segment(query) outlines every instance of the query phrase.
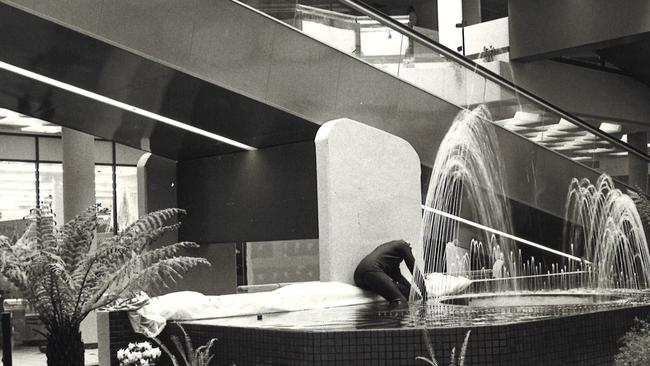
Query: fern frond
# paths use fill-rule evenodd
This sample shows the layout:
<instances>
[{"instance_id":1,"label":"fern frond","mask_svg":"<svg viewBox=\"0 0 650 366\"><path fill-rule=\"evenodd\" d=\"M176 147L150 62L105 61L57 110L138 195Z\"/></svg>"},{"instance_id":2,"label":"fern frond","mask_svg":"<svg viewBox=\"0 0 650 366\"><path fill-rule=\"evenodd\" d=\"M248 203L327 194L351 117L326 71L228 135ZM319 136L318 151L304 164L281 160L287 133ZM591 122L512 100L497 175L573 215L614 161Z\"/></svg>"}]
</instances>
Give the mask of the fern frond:
<instances>
[{"instance_id":1,"label":"fern frond","mask_svg":"<svg viewBox=\"0 0 650 366\"><path fill-rule=\"evenodd\" d=\"M32 209L32 214L34 215L34 219L36 223L36 249L47 249L51 248L56 247L56 229L54 220L51 214L44 213L39 209Z\"/></svg>"},{"instance_id":2,"label":"fern frond","mask_svg":"<svg viewBox=\"0 0 650 366\"><path fill-rule=\"evenodd\" d=\"M213 337L208 343L204 345L199 347L195 350L193 358L196 366L208 366L214 355L210 353L214 344L218 339ZM187 339L189 340L189 336Z\"/></svg>"},{"instance_id":3,"label":"fern frond","mask_svg":"<svg viewBox=\"0 0 650 366\"><path fill-rule=\"evenodd\" d=\"M435 366L439 366L436 361L431 359L426 359L428 358L421 356L419 356L414 359L418 360L423 361L429 364L430 365Z\"/></svg>"},{"instance_id":4,"label":"fern frond","mask_svg":"<svg viewBox=\"0 0 650 366\"><path fill-rule=\"evenodd\" d=\"M174 335L175 336L170 336L170 338L184 362L185 365L191 365L190 362L187 357L187 353L192 351L186 351L183 347L183 346L178 337Z\"/></svg>"},{"instance_id":5,"label":"fern frond","mask_svg":"<svg viewBox=\"0 0 650 366\"><path fill-rule=\"evenodd\" d=\"M456 363L455 352L456 354L456 349L457 348L453 347L451 353L451 355L450 366L457 366Z\"/></svg>"},{"instance_id":6,"label":"fern frond","mask_svg":"<svg viewBox=\"0 0 650 366\"><path fill-rule=\"evenodd\" d=\"M132 255L129 248L124 247L120 250L113 253L112 260L106 262L97 264L95 270L91 272L86 282L87 293L92 294L96 294L95 298L99 299L102 295L108 291L114 292L115 288L123 288L125 284L132 281L132 278L145 269L163 260L175 257L181 249L198 247L197 243L187 242L182 242L145 252L140 255ZM137 289L146 292L146 288ZM102 258L109 257L103 253Z\"/></svg>"},{"instance_id":7,"label":"fern frond","mask_svg":"<svg viewBox=\"0 0 650 366\"><path fill-rule=\"evenodd\" d=\"M26 266L29 262L29 258L25 255L22 259L6 237L0 237L0 273L6 277L8 281L20 291L24 292L27 288L27 279Z\"/></svg>"},{"instance_id":8,"label":"fern frond","mask_svg":"<svg viewBox=\"0 0 650 366\"><path fill-rule=\"evenodd\" d=\"M97 207L94 205L88 208L64 225L61 230L58 240L58 245L60 254L67 268L70 273L74 272L78 265L88 253L94 240L97 224Z\"/></svg>"},{"instance_id":9,"label":"fern frond","mask_svg":"<svg viewBox=\"0 0 650 366\"><path fill-rule=\"evenodd\" d=\"M122 266L123 268L106 280L106 285L98 289L85 306L82 311L84 314L96 309L107 305L113 302L121 295L131 296L152 286L156 289L160 290L168 287L182 277L182 275L192 268L201 265L211 265L208 261L202 258L178 256L161 260L137 271L129 265ZM117 279L124 278L125 274L128 274L129 281L125 283Z\"/></svg>"},{"instance_id":10,"label":"fern frond","mask_svg":"<svg viewBox=\"0 0 650 366\"><path fill-rule=\"evenodd\" d=\"M426 347L429 354L431 363L436 366L438 366L435 356L434 348L428 333L426 329L423 329L423 336L425 344Z\"/></svg>"},{"instance_id":11,"label":"fern frond","mask_svg":"<svg viewBox=\"0 0 650 366\"><path fill-rule=\"evenodd\" d=\"M168 232L172 232L178 230L181 224L177 223L175 224L163 226L154 230L149 233L145 233L139 237L136 241L134 241L133 247L136 252L140 253L163 235Z\"/></svg>"},{"instance_id":12,"label":"fern frond","mask_svg":"<svg viewBox=\"0 0 650 366\"><path fill-rule=\"evenodd\" d=\"M156 337L152 337L152 338L157 344L168 356L172 362L172 366L179 366L178 362L176 358L166 345Z\"/></svg>"},{"instance_id":13,"label":"fern frond","mask_svg":"<svg viewBox=\"0 0 650 366\"><path fill-rule=\"evenodd\" d=\"M186 210L175 208L170 208L152 212L138 219L132 224L125 228L120 237L122 243L126 242L131 243L137 242L137 239L144 233L150 233L166 225L166 222L176 217L179 217L186 214Z\"/></svg>"},{"instance_id":14,"label":"fern frond","mask_svg":"<svg viewBox=\"0 0 650 366\"><path fill-rule=\"evenodd\" d=\"M177 323L177 325L180 329L184 337L185 343L185 347L187 354L188 363L191 365L195 365L194 350L191 340L189 336L184 328L180 323Z\"/></svg>"},{"instance_id":15,"label":"fern frond","mask_svg":"<svg viewBox=\"0 0 650 366\"><path fill-rule=\"evenodd\" d=\"M459 366L464 366L465 358L466 353L469 339L471 332L471 330L467 330L469 331L467 332L463 343L461 349L459 356L458 362Z\"/></svg>"}]
</instances>

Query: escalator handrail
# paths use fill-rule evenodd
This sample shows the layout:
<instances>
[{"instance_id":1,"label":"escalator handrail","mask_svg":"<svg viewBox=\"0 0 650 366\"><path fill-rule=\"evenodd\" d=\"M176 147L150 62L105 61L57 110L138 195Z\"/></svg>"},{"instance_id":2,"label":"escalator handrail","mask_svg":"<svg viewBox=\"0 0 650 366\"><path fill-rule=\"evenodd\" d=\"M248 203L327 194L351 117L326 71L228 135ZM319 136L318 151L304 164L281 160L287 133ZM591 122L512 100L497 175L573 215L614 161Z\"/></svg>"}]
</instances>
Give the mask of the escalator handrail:
<instances>
[{"instance_id":1,"label":"escalator handrail","mask_svg":"<svg viewBox=\"0 0 650 366\"><path fill-rule=\"evenodd\" d=\"M466 57L459 54L421 33L395 20L369 5L359 0L337 0L342 4L346 5L362 14L375 20L399 33L405 35L466 67L474 70L487 79L504 87L514 90L514 92L524 96L529 99L554 112L570 122L628 152L650 163L650 155L624 142L572 115L567 112L497 74Z\"/></svg>"}]
</instances>

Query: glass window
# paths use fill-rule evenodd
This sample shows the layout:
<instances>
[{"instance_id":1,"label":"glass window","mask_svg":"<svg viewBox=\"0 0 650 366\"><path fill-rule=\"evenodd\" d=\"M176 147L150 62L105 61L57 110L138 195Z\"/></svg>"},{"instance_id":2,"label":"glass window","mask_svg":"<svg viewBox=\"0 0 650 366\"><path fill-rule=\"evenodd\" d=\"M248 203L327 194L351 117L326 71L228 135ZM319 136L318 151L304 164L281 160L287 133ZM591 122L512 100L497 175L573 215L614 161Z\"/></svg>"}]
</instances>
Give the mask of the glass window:
<instances>
[{"instance_id":1,"label":"glass window","mask_svg":"<svg viewBox=\"0 0 650 366\"><path fill-rule=\"evenodd\" d=\"M50 203L54 214L56 222L60 225L64 223L63 180L63 169L61 163L39 163L39 179L40 199L42 203Z\"/></svg>"},{"instance_id":2,"label":"glass window","mask_svg":"<svg viewBox=\"0 0 650 366\"><path fill-rule=\"evenodd\" d=\"M35 138L33 137L8 135L0 135L0 159L30 160L35 160Z\"/></svg>"},{"instance_id":3,"label":"glass window","mask_svg":"<svg viewBox=\"0 0 650 366\"><path fill-rule=\"evenodd\" d=\"M138 219L137 180L137 167L128 167L118 166L116 169L116 182L118 230L121 230Z\"/></svg>"},{"instance_id":4,"label":"glass window","mask_svg":"<svg viewBox=\"0 0 650 366\"><path fill-rule=\"evenodd\" d=\"M245 243L245 247L241 249L245 258L245 263L241 263L238 267L246 270L246 274L239 276L247 280L247 285L253 285L309 281L317 281L319 277L318 239L262 242L251 242Z\"/></svg>"},{"instance_id":5,"label":"glass window","mask_svg":"<svg viewBox=\"0 0 650 366\"><path fill-rule=\"evenodd\" d=\"M0 221L20 220L24 217L29 214L30 209L36 206L36 186L35 182L36 172L36 163L14 162L0 161Z\"/></svg>"},{"instance_id":6,"label":"glass window","mask_svg":"<svg viewBox=\"0 0 650 366\"><path fill-rule=\"evenodd\" d=\"M113 220L113 190L112 167L109 165L95 165L95 190L96 202L99 208L98 219L98 226L97 231L99 234L104 233L113 233L113 229L114 225Z\"/></svg>"}]
</instances>

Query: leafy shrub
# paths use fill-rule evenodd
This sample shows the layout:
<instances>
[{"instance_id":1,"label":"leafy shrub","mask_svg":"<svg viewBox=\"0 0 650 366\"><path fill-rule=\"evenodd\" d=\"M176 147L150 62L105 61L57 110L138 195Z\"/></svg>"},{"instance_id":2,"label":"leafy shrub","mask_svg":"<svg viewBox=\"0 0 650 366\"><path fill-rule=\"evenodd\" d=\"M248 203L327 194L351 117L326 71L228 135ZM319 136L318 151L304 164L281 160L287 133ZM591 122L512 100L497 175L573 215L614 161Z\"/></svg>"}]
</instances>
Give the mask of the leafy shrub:
<instances>
[{"instance_id":1,"label":"leafy shrub","mask_svg":"<svg viewBox=\"0 0 650 366\"><path fill-rule=\"evenodd\" d=\"M650 365L650 322L643 320L636 319L634 325L618 342L622 344L615 358L615 366L645 366Z\"/></svg>"}]
</instances>

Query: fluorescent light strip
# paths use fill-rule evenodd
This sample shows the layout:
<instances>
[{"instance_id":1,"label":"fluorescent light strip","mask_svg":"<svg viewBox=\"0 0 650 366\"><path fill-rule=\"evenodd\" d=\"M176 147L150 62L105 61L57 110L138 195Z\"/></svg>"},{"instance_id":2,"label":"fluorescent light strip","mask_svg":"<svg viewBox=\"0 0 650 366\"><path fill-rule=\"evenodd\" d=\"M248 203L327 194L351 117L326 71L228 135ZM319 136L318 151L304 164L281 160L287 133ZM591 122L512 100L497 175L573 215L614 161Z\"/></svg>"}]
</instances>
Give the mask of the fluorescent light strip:
<instances>
[{"instance_id":1,"label":"fluorescent light strip","mask_svg":"<svg viewBox=\"0 0 650 366\"><path fill-rule=\"evenodd\" d=\"M446 212L442 211L423 205L422 204L422 209L454 220L480 229L502 236L521 243L559 255L575 261L591 264L592 263L575 256L559 251L537 243L529 241L501 231L482 225Z\"/></svg>"},{"instance_id":2,"label":"fluorescent light strip","mask_svg":"<svg viewBox=\"0 0 650 366\"><path fill-rule=\"evenodd\" d=\"M246 150L257 150L255 147L249 146L239 142L198 128L142 109L86 90L33 72L4 62L0 61L0 68L31 79L92 99L124 110L139 115L200 135L221 142Z\"/></svg>"}]
</instances>

